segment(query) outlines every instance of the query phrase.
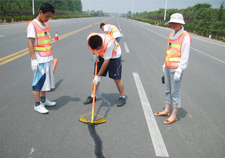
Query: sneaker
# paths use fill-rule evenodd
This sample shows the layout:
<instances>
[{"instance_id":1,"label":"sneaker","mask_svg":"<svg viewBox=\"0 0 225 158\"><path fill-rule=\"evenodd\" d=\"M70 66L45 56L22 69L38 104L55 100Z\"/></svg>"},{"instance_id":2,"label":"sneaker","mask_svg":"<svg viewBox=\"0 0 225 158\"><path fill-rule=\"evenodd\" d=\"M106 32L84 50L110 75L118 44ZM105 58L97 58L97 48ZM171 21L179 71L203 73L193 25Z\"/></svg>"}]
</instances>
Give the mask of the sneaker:
<instances>
[{"instance_id":1,"label":"sneaker","mask_svg":"<svg viewBox=\"0 0 225 158\"><path fill-rule=\"evenodd\" d=\"M46 109L42 103L38 106L35 106L34 104L34 110L42 114L47 114L48 112L48 110Z\"/></svg>"},{"instance_id":2,"label":"sneaker","mask_svg":"<svg viewBox=\"0 0 225 158\"><path fill-rule=\"evenodd\" d=\"M83 104L89 104L93 102L93 98L90 96L89 96L86 101L83 102ZM95 98L95 103L96 101L96 96Z\"/></svg>"},{"instance_id":3,"label":"sneaker","mask_svg":"<svg viewBox=\"0 0 225 158\"><path fill-rule=\"evenodd\" d=\"M120 100L117 101L117 107L121 107L121 106L125 105L126 101L126 99L122 97L118 99Z\"/></svg>"},{"instance_id":4,"label":"sneaker","mask_svg":"<svg viewBox=\"0 0 225 158\"><path fill-rule=\"evenodd\" d=\"M55 106L56 104L56 102L52 102L47 99L46 99L44 103L41 103L45 106Z\"/></svg>"}]
</instances>

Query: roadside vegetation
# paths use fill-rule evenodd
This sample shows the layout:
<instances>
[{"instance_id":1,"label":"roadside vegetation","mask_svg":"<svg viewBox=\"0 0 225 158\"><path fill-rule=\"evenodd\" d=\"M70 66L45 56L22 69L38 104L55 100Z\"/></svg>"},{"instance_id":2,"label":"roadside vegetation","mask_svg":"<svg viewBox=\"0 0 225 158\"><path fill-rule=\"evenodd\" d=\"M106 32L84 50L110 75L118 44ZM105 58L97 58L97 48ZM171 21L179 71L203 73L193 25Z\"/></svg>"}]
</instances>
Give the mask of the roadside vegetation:
<instances>
[{"instance_id":1,"label":"roadside vegetation","mask_svg":"<svg viewBox=\"0 0 225 158\"><path fill-rule=\"evenodd\" d=\"M104 11L93 11L95 10L84 12L82 10L82 4L81 0L34 0L34 17L33 15L32 4L32 0L1 0L0 7L0 23L6 23L21 21L26 21L31 20L37 16L39 8L43 3L47 2L53 5L55 9L55 13L52 19L67 18L92 17L101 16L105 16L109 14L102 12ZM220 40L225 41L225 13L224 2L222 2L219 8L212 8L210 4L204 3L200 3L195 5L195 6L184 9L167 9L166 14L166 21L170 20L170 15L177 12L184 14L185 25L185 29L190 32L207 37L209 37ZM170 27L164 23L164 17L165 9L160 9L156 11L136 13L132 15L130 10L126 15L128 18L145 22L155 25L166 27Z\"/></svg>"},{"instance_id":2,"label":"roadside vegetation","mask_svg":"<svg viewBox=\"0 0 225 158\"><path fill-rule=\"evenodd\" d=\"M185 22L185 30L186 30L193 33L207 37L209 37L220 40L225 41L225 12L224 3L223 1L218 9L216 9L212 8L210 4L204 3L194 5L196 6L185 8L187 9L167 9L166 16L166 22L170 20L170 15L177 12L183 14ZM132 19L141 21L156 25L167 27L170 27L167 25L165 25L164 21L164 17L165 9L160 9L157 11L149 12L135 13L131 18L131 14L130 10L127 14L128 17Z\"/></svg>"},{"instance_id":3,"label":"roadside vegetation","mask_svg":"<svg viewBox=\"0 0 225 158\"><path fill-rule=\"evenodd\" d=\"M34 15L33 17L32 0L0 0L0 23L6 23L31 20L37 16L38 14L39 9L42 4L47 2L53 5L55 9L55 13L52 18L54 19L63 18L74 18L87 17L100 16L104 16L104 12L100 11L95 12L94 10L89 13L87 12L82 12L82 4L81 0L34 0Z\"/></svg>"}]
</instances>

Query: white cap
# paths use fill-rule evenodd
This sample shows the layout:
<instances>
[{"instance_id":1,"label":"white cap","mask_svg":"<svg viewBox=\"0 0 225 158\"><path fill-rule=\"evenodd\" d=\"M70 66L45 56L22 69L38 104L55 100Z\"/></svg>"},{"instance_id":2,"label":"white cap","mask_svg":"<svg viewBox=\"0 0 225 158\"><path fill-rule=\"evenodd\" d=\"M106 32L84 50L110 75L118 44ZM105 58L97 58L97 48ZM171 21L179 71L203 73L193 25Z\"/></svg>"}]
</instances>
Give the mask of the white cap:
<instances>
[{"instance_id":1,"label":"white cap","mask_svg":"<svg viewBox=\"0 0 225 158\"><path fill-rule=\"evenodd\" d=\"M170 21L167 22L166 25L170 23L176 23L185 24L183 17L183 15L179 13L175 13L170 16Z\"/></svg>"}]
</instances>

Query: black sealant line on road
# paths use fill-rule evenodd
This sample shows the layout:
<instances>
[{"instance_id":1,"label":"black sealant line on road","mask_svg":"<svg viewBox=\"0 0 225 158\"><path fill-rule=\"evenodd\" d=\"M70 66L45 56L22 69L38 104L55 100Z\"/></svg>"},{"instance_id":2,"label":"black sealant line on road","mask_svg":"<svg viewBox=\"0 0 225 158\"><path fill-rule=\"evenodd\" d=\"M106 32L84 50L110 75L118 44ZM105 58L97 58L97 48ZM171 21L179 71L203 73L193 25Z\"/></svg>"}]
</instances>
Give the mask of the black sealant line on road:
<instances>
[{"instance_id":1,"label":"black sealant line on road","mask_svg":"<svg viewBox=\"0 0 225 158\"><path fill-rule=\"evenodd\" d=\"M88 124L88 128L89 132L95 143L95 154L97 158L105 158L105 156L104 156L102 151L103 147L101 138L100 138L95 129L95 126L97 125L93 124Z\"/></svg>"}]
</instances>

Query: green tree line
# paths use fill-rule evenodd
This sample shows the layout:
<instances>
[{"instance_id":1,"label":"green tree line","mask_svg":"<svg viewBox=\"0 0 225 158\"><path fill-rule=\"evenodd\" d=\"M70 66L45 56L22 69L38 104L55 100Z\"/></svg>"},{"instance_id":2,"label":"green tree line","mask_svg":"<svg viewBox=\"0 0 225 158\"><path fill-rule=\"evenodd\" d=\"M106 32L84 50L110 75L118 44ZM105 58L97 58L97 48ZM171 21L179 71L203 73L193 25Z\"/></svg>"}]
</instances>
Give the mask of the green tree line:
<instances>
[{"instance_id":1,"label":"green tree line","mask_svg":"<svg viewBox=\"0 0 225 158\"><path fill-rule=\"evenodd\" d=\"M185 22L185 29L189 31L190 32L205 36L213 35L212 36L212 37L217 39L224 40L225 42L225 14L224 3L223 1L218 9L213 8L210 4L205 3L201 3L194 5L196 6L185 8L187 9L167 9L166 14L166 21L169 21L170 17L170 15L177 12L183 14ZM164 18L165 9L159 9L158 11L135 13L132 18L138 20L151 23L151 24L155 24L163 26L165 26L164 21L163 22ZM126 15L131 15L129 11Z\"/></svg>"},{"instance_id":2,"label":"green tree line","mask_svg":"<svg viewBox=\"0 0 225 158\"><path fill-rule=\"evenodd\" d=\"M5 19L4 18L8 21L6 22L11 22L12 19L16 20L18 18L24 20L30 20L30 18L32 18L33 11L32 10L32 0L0 0L0 11L1 19ZM81 0L34 0L34 4L35 16L37 16L40 6L44 3L49 3L53 5L56 11L55 13L56 17L60 15L65 15L63 16L74 14L81 14L82 8L82 4Z\"/></svg>"}]
</instances>

